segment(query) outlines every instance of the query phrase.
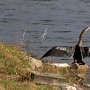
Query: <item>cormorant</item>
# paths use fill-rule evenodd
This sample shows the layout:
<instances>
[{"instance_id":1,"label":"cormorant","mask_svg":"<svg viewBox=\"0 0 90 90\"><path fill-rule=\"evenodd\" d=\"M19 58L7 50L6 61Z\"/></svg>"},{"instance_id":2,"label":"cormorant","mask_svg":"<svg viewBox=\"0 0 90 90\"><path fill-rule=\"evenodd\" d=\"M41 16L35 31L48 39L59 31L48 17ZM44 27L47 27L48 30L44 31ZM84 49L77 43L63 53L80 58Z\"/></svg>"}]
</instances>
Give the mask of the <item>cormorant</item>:
<instances>
[{"instance_id":1,"label":"cormorant","mask_svg":"<svg viewBox=\"0 0 90 90\"><path fill-rule=\"evenodd\" d=\"M90 47L82 47L82 43L84 34L86 31L90 30L90 27L85 27L87 28L84 28L80 34L78 43L73 47L71 46L57 46L53 47L43 55L41 59L45 57L52 56L71 56L69 57L73 56L74 62L72 63L77 63L81 65L82 65L86 64L83 62L83 58L87 57L88 56L89 58L90 54Z\"/></svg>"}]
</instances>

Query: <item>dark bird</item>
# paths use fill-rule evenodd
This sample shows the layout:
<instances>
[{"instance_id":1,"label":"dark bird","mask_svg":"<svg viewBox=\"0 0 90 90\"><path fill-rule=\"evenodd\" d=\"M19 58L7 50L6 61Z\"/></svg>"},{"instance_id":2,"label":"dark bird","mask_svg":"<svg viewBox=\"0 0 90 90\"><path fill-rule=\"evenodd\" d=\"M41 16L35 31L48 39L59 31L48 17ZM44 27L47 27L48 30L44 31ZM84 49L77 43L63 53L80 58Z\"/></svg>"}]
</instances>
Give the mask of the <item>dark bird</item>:
<instances>
[{"instance_id":1,"label":"dark bird","mask_svg":"<svg viewBox=\"0 0 90 90\"><path fill-rule=\"evenodd\" d=\"M87 28L84 28L80 34L78 43L73 47L71 46L57 46L53 47L43 55L41 59L45 57L52 56L62 57L63 56L73 57L74 61L73 63L77 63L81 65L82 65L86 64L83 62L83 58L88 57L90 57L90 47L82 47L82 42L84 34L86 31L90 30L90 27L85 27Z\"/></svg>"}]
</instances>

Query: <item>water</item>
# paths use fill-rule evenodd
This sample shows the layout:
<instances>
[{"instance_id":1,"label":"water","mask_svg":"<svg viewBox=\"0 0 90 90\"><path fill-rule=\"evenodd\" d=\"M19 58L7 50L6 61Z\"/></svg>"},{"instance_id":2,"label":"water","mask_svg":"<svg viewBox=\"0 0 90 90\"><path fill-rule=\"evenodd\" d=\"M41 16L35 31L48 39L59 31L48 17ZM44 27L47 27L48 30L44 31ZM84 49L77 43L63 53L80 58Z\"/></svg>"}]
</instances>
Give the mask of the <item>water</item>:
<instances>
[{"instance_id":1,"label":"water","mask_svg":"<svg viewBox=\"0 0 90 90\"><path fill-rule=\"evenodd\" d=\"M90 25L90 1L88 0L0 0L0 41L8 42L19 43L20 45L21 41L24 45L27 52L31 53L40 57L48 50L52 47L58 45L74 46L78 40L78 38L79 34L83 28ZM84 45L86 46L90 46L90 32L86 33L84 40ZM47 27L47 35L46 33L43 39L41 37L46 29ZM89 58L88 60L87 58L85 62L90 64ZM27 31L26 32L23 40L23 35L25 31ZM67 62L66 60L65 62Z\"/></svg>"}]
</instances>

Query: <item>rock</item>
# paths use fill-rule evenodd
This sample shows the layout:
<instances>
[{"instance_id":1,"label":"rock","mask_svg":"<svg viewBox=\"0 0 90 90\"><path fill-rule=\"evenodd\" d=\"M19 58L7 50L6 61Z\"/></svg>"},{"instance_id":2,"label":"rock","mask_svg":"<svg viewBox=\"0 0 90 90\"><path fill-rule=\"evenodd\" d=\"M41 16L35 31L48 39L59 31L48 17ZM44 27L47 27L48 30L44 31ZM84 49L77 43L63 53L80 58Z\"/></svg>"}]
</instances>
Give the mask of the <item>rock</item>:
<instances>
[{"instance_id":1,"label":"rock","mask_svg":"<svg viewBox=\"0 0 90 90\"><path fill-rule=\"evenodd\" d=\"M33 69L37 68L42 67L42 61L38 60L34 58L30 59L30 65L32 69Z\"/></svg>"},{"instance_id":2,"label":"rock","mask_svg":"<svg viewBox=\"0 0 90 90\"><path fill-rule=\"evenodd\" d=\"M66 63L54 63L50 65L55 65L57 67L70 67L70 65Z\"/></svg>"}]
</instances>

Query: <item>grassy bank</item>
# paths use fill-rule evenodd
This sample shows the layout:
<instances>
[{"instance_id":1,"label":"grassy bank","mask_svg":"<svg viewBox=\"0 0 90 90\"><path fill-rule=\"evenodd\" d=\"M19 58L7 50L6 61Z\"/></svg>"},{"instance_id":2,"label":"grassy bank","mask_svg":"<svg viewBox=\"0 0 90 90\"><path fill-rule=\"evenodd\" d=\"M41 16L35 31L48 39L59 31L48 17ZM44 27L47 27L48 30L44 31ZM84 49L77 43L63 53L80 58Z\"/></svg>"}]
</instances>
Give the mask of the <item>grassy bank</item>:
<instances>
[{"instance_id":1,"label":"grassy bank","mask_svg":"<svg viewBox=\"0 0 90 90\"><path fill-rule=\"evenodd\" d=\"M7 44L0 42L0 90L56 90L58 89L52 86L46 85L38 85L33 82L29 80L28 81L27 74L28 70L32 69L37 70L41 72L57 73L60 74L64 75L67 79L66 81L72 83L70 82L79 83L81 79L82 82L82 78L78 77L74 75L73 74L70 68L59 68L55 66L53 66L49 64L43 64L43 66L40 60L34 58L27 54L26 52L22 51L22 48L21 47L17 45ZM59 86L59 90L62 90L61 86L60 88ZM41 64L42 66L40 67Z\"/></svg>"}]
</instances>

